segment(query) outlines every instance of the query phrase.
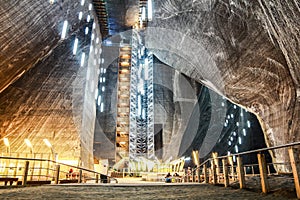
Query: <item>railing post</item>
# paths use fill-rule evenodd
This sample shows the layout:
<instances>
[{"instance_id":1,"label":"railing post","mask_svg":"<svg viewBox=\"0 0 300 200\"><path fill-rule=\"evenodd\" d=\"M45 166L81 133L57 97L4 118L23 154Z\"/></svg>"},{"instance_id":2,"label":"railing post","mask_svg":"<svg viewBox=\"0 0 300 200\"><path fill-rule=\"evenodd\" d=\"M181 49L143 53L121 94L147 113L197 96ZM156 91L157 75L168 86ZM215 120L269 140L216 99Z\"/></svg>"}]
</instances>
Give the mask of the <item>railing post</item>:
<instances>
[{"instance_id":1,"label":"railing post","mask_svg":"<svg viewBox=\"0 0 300 200\"><path fill-rule=\"evenodd\" d=\"M294 182L297 196L298 199L300 199L300 179L299 158L299 154L295 151L297 150L292 147L288 149L289 153L290 160L293 174L294 178Z\"/></svg>"},{"instance_id":2,"label":"railing post","mask_svg":"<svg viewBox=\"0 0 300 200\"><path fill-rule=\"evenodd\" d=\"M99 174L96 174L96 179L95 183L99 183Z\"/></svg>"},{"instance_id":3,"label":"railing post","mask_svg":"<svg viewBox=\"0 0 300 200\"><path fill-rule=\"evenodd\" d=\"M207 168L207 164L204 164L203 167L204 181L206 183L210 182L209 181L208 179L208 175L207 170L208 172Z\"/></svg>"},{"instance_id":4,"label":"railing post","mask_svg":"<svg viewBox=\"0 0 300 200\"><path fill-rule=\"evenodd\" d=\"M193 169L191 173L192 178L192 182L195 182L195 174Z\"/></svg>"},{"instance_id":5,"label":"railing post","mask_svg":"<svg viewBox=\"0 0 300 200\"><path fill-rule=\"evenodd\" d=\"M228 169L228 160L227 158L223 158L222 161L223 168L224 182L224 186L227 187L229 186L229 182Z\"/></svg>"},{"instance_id":6,"label":"railing post","mask_svg":"<svg viewBox=\"0 0 300 200\"><path fill-rule=\"evenodd\" d=\"M82 183L82 170L80 168L79 172L79 176L78 183Z\"/></svg>"},{"instance_id":7,"label":"railing post","mask_svg":"<svg viewBox=\"0 0 300 200\"><path fill-rule=\"evenodd\" d=\"M219 179L220 169L219 163L218 152L213 152L212 154L215 166L216 166L216 171L217 181L217 183Z\"/></svg>"},{"instance_id":8,"label":"railing post","mask_svg":"<svg viewBox=\"0 0 300 200\"><path fill-rule=\"evenodd\" d=\"M217 179L216 166L214 162L214 160L212 160L212 177L214 186L216 183L217 185Z\"/></svg>"},{"instance_id":9,"label":"railing post","mask_svg":"<svg viewBox=\"0 0 300 200\"><path fill-rule=\"evenodd\" d=\"M269 191L269 184L267 178L267 169L265 155L260 153L258 155L257 153L259 168L261 180L262 192L264 193L268 193Z\"/></svg>"},{"instance_id":10,"label":"railing post","mask_svg":"<svg viewBox=\"0 0 300 200\"><path fill-rule=\"evenodd\" d=\"M59 182L60 166L61 165L56 165L55 176L55 184L58 184Z\"/></svg>"},{"instance_id":11,"label":"railing post","mask_svg":"<svg viewBox=\"0 0 300 200\"><path fill-rule=\"evenodd\" d=\"M23 176L22 185L26 185L27 184L27 180L29 167L29 161L26 161L25 163Z\"/></svg>"},{"instance_id":12,"label":"railing post","mask_svg":"<svg viewBox=\"0 0 300 200\"><path fill-rule=\"evenodd\" d=\"M234 168L233 157L231 156L228 157L228 162L230 166L231 172L231 177L232 181L235 181L235 175Z\"/></svg>"},{"instance_id":13,"label":"railing post","mask_svg":"<svg viewBox=\"0 0 300 200\"><path fill-rule=\"evenodd\" d=\"M237 158L237 165L238 177L240 185L240 189L246 188L245 187L245 176L243 168L242 159L239 155Z\"/></svg>"},{"instance_id":14,"label":"railing post","mask_svg":"<svg viewBox=\"0 0 300 200\"><path fill-rule=\"evenodd\" d=\"M200 180L200 167L198 167L196 168L197 172L197 175L198 183L202 182Z\"/></svg>"}]
</instances>

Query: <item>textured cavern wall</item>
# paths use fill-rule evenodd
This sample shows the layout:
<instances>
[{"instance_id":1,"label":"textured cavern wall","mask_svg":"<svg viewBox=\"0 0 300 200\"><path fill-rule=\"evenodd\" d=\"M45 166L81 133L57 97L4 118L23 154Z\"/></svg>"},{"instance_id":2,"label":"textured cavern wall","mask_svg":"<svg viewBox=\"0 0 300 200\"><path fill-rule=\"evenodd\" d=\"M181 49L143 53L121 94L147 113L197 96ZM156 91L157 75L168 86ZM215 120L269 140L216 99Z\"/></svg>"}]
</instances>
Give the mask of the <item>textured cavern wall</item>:
<instances>
[{"instance_id":1,"label":"textured cavern wall","mask_svg":"<svg viewBox=\"0 0 300 200\"><path fill-rule=\"evenodd\" d=\"M226 108L220 103L225 101L221 96L213 92L192 79L175 70L171 67L155 59L154 64L154 83L155 123L161 125L162 133L162 138L163 148L161 149L163 156L162 155L163 160L170 160L183 156L189 156L192 150L199 149L201 148L201 157L203 157L210 153L212 149L218 141L221 134L225 118Z\"/></svg>"},{"instance_id":2,"label":"textured cavern wall","mask_svg":"<svg viewBox=\"0 0 300 200\"><path fill-rule=\"evenodd\" d=\"M93 167L93 145L94 121L96 113L95 106L95 93L97 86L100 49L101 37L97 20L94 24L94 13L89 8L89 1L85 1L83 5L78 2L65 0L52 4L47 1L6 1L1 3L0 8L1 15L0 58L0 74L1 78L0 85L1 90L0 97L0 138L6 137L9 139L11 152L30 152L24 143L25 138L30 139L35 153L50 153L50 149L43 143L43 139L47 139L52 143L54 151L60 160L75 160L74 164L78 163L85 167ZM68 23L65 40L60 37L65 19ZM78 48L74 52L74 43L76 37L78 41ZM5 152L5 146L1 145L0 152ZM78 18L81 11L82 17Z\"/></svg>"},{"instance_id":3,"label":"textured cavern wall","mask_svg":"<svg viewBox=\"0 0 300 200\"><path fill-rule=\"evenodd\" d=\"M298 28L299 4L294 1L284 1L280 3L274 0L267 3L260 1L239 1L235 0L225 1L210 0L202 1L164 1L156 0L155 5L156 11L155 15L156 19L148 26L146 43L147 47L151 49L159 59L183 73L206 85L219 93L224 95L234 102L246 108L258 116L262 125L269 146L277 145L299 140L297 126L299 118L299 109L296 96L298 81L297 65L299 59L296 55L299 47ZM278 163L288 159L286 152L276 151L274 157Z\"/></svg>"},{"instance_id":4,"label":"textured cavern wall","mask_svg":"<svg viewBox=\"0 0 300 200\"><path fill-rule=\"evenodd\" d=\"M99 90L99 94L97 102L97 109L95 129L94 138L94 154L97 159L108 159L111 161L115 159L116 124L117 98L118 59L114 60L111 64L106 65L105 63L110 61L106 55L107 51L104 51L102 56L105 60L104 62L103 69L106 69L106 72L101 74L102 80L100 84L100 81L98 86ZM119 49L117 48L114 55L118 56L117 55ZM101 90L104 86L104 91ZM112 51L111 54L109 55L113 55ZM106 49L106 47L103 48Z\"/></svg>"}]
</instances>

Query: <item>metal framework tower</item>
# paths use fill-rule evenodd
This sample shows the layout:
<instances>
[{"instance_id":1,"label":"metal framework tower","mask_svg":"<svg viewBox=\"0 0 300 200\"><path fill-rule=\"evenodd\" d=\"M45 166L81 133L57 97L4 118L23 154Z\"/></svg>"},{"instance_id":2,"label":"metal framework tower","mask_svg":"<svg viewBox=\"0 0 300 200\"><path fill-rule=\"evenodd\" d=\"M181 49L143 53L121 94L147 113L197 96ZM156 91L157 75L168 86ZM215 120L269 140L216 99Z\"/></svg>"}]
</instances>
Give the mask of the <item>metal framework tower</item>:
<instances>
[{"instance_id":1,"label":"metal framework tower","mask_svg":"<svg viewBox=\"0 0 300 200\"><path fill-rule=\"evenodd\" d=\"M120 48L118 87L118 105L116 143L116 163L121 163L122 160L127 159L126 161L136 161L140 158L155 160L154 141L154 117L153 84L153 55L145 48L144 41L144 29L147 25L146 12L147 4L148 0L140 0L139 27L132 30L131 47ZM127 52L129 48L131 52Z\"/></svg>"},{"instance_id":2,"label":"metal framework tower","mask_svg":"<svg viewBox=\"0 0 300 200\"><path fill-rule=\"evenodd\" d=\"M131 77L130 102L130 123L129 156L130 160L134 160L139 157L142 157L148 159L155 159L154 144L154 126L153 83L153 61L152 56L144 46L143 41L142 35L139 31L134 29L132 35L132 54Z\"/></svg>"}]
</instances>

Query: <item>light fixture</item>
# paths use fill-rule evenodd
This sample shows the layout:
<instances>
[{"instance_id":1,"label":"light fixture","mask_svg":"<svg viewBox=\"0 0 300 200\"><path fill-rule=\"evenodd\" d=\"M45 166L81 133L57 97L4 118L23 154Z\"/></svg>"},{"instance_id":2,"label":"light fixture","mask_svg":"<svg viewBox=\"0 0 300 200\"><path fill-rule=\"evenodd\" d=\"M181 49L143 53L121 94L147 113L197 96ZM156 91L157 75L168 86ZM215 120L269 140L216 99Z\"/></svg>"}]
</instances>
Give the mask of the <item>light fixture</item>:
<instances>
[{"instance_id":1,"label":"light fixture","mask_svg":"<svg viewBox=\"0 0 300 200\"><path fill-rule=\"evenodd\" d=\"M193 160L196 166L199 166L199 155L198 151L192 151Z\"/></svg>"},{"instance_id":2,"label":"light fixture","mask_svg":"<svg viewBox=\"0 0 300 200\"><path fill-rule=\"evenodd\" d=\"M83 67L84 66L85 58L85 53L83 51L81 58L81 62L80 66Z\"/></svg>"},{"instance_id":3,"label":"light fixture","mask_svg":"<svg viewBox=\"0 0 300 200\"><path fill-rule=\"evenodd\" d=\"M78 43L78 38L75 38L73 49L73 55L76 55L77 51Z\"/></svg>"},{"instance_id":4,"label":"light fixture","mask_svg":"<svg viewBox=\"0 0 300 200\"><path fill-rule=\"evenodd\" d=\"M81 20L83 16L83 12L81 11L80 10L78 17L79 20Z\"/></svg>"},{"instance_id":5,"label":"light fixture","mask_svg":"<svg viewBox=\"0 0 300 200\"><path fill-rule=\"evenodd\" d=\"M33 147L29 139L26 139L24 140L26 145L31 148Z\"/></svg>"},{"instance_id":6,"label":"light fixture","mask_svg":"<svg viewBox=\"0 0 300 200\"><path fill-rule=\"evenodd\" d=\"M33 148L33 146L29 139L24 139L25 143L27 146L28 147L29 147L32 154L34 153Z\"/></svg>"},{"instance_id":7,"label":"light fixture","mask_svg":"<svg viewBox=\"0 0 300 200\"><path fill-rule=\"evenodd\" d=\"M6 149L7 153L10 153L10 146L8 138L4 137L3 139L4 143L7 148Z\"/></svg>"},{"instance_id":8,"label":"light fixture","mask_svg":"<svg viewBox=\"0 0 300 200\"><path fill-rule=\"evenodd\" d=\"M130 66L130 63L126 61L124 61L120 63L120 66L126 67L125 66L127 67Z\"/></svg>"},{"instance_id":9,"label":"light fixture","mask_svg":"<svg viewBox=\"0 0 300 200\"><path fill-rule=\"evenodd\" d=\"M141 17L142 21L145 21L146 17L146 11L145 7L142 7L142 19Z\"/></svg>"},{"instance_id":10,"label":"light fixture","mask_svg":"<svg viewBox=\"0 0 300 200\"><path fill-rule=\"evenodd\" d=\"M48 139L43 139L43 142L50 148L52 148L52 144L50 143Z\"/></svg>"},{"instance_id":11,"label":"light fixture","mask_svg":"<svg viewBox=\"0 0 300 200\"><path fill-rule=\"evenodd\" d=\"M68 25L68 21L65 20L63 26L61 37L61 39L65 39L67 31Z\"/></svg>"},{"instance_id":12,"label":"light fixture","mask_svg":"<svg viewBox=\"0 0 300 200\"><path fill-rule=\"evenodd\" d=\"M8 138L4 137L6 138L3 138L5 146L8 147L10 146Z\"/></svg>"},{"instance_id":13,"label":"light fixture","mask_svg":"<svg viewBox=\"0 0 300 200\"><path fill-rule=\"evenodd\" d=\"M148 0L148 2L146 3L148 3L147 7L148 15L148 20L151 21L152 21L152 14L153 16L152 11L153 11L152 4L152 0Z\"/></svg>"}]
</instances>

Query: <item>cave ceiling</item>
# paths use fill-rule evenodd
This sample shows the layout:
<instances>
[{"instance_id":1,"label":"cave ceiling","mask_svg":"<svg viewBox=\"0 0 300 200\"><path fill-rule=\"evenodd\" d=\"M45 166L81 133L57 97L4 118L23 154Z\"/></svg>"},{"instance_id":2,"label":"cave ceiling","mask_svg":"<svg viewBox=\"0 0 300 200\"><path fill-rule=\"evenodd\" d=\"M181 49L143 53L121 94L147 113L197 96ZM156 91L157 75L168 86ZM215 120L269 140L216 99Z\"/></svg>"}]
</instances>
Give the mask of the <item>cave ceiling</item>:
<instances>
[{"instance_id":1,"label":"cave ceiling","mask_svg":"<svg viewBox=\"0 0 300 200\"><path fill-rule=\"evenodd\" d=\"M300 6L298 1L284 0L280 1L274 0L267 1L257 0L253 1L247 0L194 0L155 0L155 19L150 23L146 31L146 46L163 62L190 77L202 83L237 104L256 114L259 119L269 146L282 144L299 140L299 93L300 75L299 71L300 33ZM48 56L60 43L60 36L57 30L57 23L68 14L67 18L74 21L78 12L77 8L79 2L56 0L57 6L50 5L48 1L40 2L28 0L1 3L0 10L1 15L0 46L0 93L25 74L41 60ZM103 39L130 29L139 9L137 1L129 0L125 1L109 0L104 2L93 0ZM277 160L285 160L284 154L277 154ZM73 30L81 25L74 22ZM36 16L41 16L37 20Z\"/></svg>"}]
</instances>

